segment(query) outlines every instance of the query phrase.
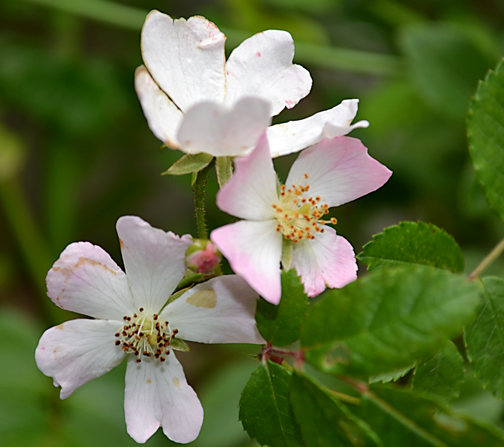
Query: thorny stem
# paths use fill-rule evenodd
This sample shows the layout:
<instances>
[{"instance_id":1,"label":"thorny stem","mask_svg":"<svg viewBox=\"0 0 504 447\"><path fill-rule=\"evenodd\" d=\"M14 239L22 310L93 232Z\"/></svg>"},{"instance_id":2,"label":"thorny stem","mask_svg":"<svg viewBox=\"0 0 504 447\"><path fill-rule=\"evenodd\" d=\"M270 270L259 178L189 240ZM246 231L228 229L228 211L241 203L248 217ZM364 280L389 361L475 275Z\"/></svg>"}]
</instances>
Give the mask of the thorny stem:
<instances>
[{"instance_id":1,"label":"thorny stem","mask_svg":"<svg viewBox=\"0 0 504 447\"><path fill-rule=\"evenodd\" d=\"M199 239L208 239L208 235L206 226L205 215L205 188L207 180L207 174L211 165L209 165L197 173L197 177L192 187L195 208L195 212L198 235Z\"/></svg>"},{"instance_id":2,"label":"thorny stem","mask_svg":"<svg viewBox=\"0 0 504 447\"><path fill-rule=\"evenodd\" d=\"M478 278L500 255L504 250L504 239L497 244L494 248L482 261L470 275L469 274L468 280L473 280Z\"/></svg>"}]
</instances>

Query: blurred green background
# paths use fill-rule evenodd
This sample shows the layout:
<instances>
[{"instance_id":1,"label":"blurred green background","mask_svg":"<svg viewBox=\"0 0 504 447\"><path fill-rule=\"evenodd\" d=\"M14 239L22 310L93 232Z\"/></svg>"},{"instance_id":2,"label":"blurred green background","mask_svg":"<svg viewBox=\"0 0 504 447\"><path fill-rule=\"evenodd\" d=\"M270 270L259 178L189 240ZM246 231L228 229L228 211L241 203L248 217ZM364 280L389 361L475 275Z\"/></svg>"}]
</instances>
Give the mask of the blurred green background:
<instances>
[{"instance_id":1,"label":"blurred green background","mask_svg":"<svg viewBox=\"0 0 504 447\"><path fill-rule=\"evenodd\" d=\"M154 226L180 233L196 233L189 177L159 176L182 154L168 149L162 150L147 126L133 88L133 72L141 62L139 35L146 12L154 8L178 18L204 14L228 35L227 51L255 32L273 28L289 30L296 42L296 62L305 66L313 77L313 91L292 110L284 111L274 122L303 118L352 97L361 99L357 119L368 119L372 126L351 133L364 141L371 154L395 173L381 190L332 212L338 219L337 231L353 243L356 253L377 232L402 220L432 222L450 232L462 246L470 271L504 235L503 225L488 207L470 164L465 133L465 116L471 94L490 68L494 68L504 53L504 3L499 0L292 0L140 1L105 2L97 0L0 0L0 333L3 341L0 365L0 445L5 446L96 446L135 445L126 433L123 412L124 365L83 387L62 403L50 380L39 372L32 357L40 334L49 327L74 316L57 309L45 295L45 274L67 244L82 239L104 247L121 266L115 223L122 214L139 215ZM256 365L250 355L258 350L249 346L193 346L193 352L179 355L188 378L202 399L206 414L202 433L194 446L253 446L237 420L239 394ZM456 406L480 418L502 424L502 405L468 377L465 391ZM216 180L211 174L208 187L208 216L210 230L233 219L215 208ZM284 178L295 155L274 162ZM146 445L171 444L159 431ZM503 273L503 264L497 262L492 271Z\"/></svg>"}]
</instances>

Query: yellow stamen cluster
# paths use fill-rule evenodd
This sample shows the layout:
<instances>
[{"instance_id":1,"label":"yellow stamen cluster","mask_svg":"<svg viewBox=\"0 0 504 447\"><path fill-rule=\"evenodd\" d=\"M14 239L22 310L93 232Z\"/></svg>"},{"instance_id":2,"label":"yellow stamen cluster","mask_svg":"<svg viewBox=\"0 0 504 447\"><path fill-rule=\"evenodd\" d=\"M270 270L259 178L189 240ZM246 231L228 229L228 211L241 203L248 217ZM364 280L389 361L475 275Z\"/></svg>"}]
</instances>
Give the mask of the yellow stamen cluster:
<instances>
[{"instance_id":1,"label":"yellow stamen cluster","mask_svg":"<svg viewBox=\"0 0 504 447\"><path fill-rule=\"evenodd\" d=\"M134 312L133 316L125 316L123 319L125 324L115 335L116 338L115 345L120 346L123 351L134 354L137 358L136 362L140 364L142 356L158 359L163 363L166 359L164 355L170 355L169 347L172 339L178 333L178 329L171 330L168 321L161 321L157 314L148 315L144 314L144 309L140 308L138 314Z\"/></svg>"},{"instance_id":2,"label":"yellow stamen cluster","mask_svg":"<svg viewBox=\"0 0 504 447\"><path fill-rule=\"evenodd\" d=\"M325 232L321 225L330 224L337 224L337 219L333 217L328 220L323 220L322 217L329 213L329 205L321 203L320 196L312 197L306 197L310 187L309 185L293 184L288 190L285 185L281 185L281 191L278 204L272 205L276 213L276 217L278 224L276 228L277 232L282 232L285 238L295 243L305 239L314 239L316 234ZM308 179L308 174L304 174L305 179Z\"/></svg>"}]
</instances>

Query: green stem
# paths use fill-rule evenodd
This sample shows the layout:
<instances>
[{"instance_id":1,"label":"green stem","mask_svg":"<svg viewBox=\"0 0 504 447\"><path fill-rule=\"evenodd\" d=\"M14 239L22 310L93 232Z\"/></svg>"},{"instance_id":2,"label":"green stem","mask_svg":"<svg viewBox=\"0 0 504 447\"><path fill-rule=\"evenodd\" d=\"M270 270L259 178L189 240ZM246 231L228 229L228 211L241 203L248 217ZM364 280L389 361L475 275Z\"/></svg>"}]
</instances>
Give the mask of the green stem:
<instances>
[{"instance_id":1,"label":"green stem","mask_svg":"<svg viewBox=\"0 0 504 447\"><path fill-rule=\"evenodd\" d=\"M495 247L482 261L470 275L469 274L468 280L472 280L476 279L497 259L504 250L504 239L498 243Z\"/></svg>"},{"instance_id":2,"label":"green stem","mask_svg":"<svg viewBox=\"0 0 504 447\"><path fill-rule=\"evenodd\" d=\"M391 75L400 75L404 69L402 60L396 56L328 46L299 42L299 40L296 44L296 62L307 64L324 68L344 70L354 72ZM24 0L30 2L57 9L112 25L136 31L140 30L148 12L142 9L119 4L110 1L98 0ZM226 35L229 46L234 47L250 36L248 32L222 27L221 29Z\"/></svg>"},{"instance_id":3,"label":"green stem","mask_svg":"<svg viewBox=\"0 0 504 447\"><path fill-rule=\"evenodd\" d=\"M48 248L35 222L26 199L19 185L15 180L5 182L0 182L0 201L2 202L5 213L27 264L30 273L41 298L45 319L48 324L54 324L60 322L65 319L65 312L57 307L47 298L46 294L45 277L52 264L52 257Z\"/></svg>"},{"instance_id":4,"label":"green stem","mask_svg":"<svg viewBox=\"0 0 504 447\"><path fill-rule=\"evenodd\" d=\"M192 187L194 200L196 221L198 234L198 238L203 239L208 239L208 235L206 226L205 213L205 189L207 180L207 176L209 169L212 164L209 165L197 173L197 177Z\"/></svg>"}]
</instances>

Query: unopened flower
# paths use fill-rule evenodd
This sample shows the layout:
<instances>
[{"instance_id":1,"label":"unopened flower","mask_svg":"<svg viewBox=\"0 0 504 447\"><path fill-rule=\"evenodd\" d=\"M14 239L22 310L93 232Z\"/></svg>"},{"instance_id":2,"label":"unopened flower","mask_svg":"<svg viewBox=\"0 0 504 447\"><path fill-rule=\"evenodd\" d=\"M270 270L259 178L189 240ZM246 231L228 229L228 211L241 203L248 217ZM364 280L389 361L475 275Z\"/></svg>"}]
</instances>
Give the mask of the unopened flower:
<instances>
[{"instance_id":1,"label":"unopened flower","mask_svg":"<svg viewBox=\"0 0 504 447\"><path fill-rule=\"evenodd\" d=\"M332 137L348 134L353 128L369 126L367 120L351 124L356 114L358 100L347 100L332 109L321 112L306 119L268 127L272 116L279 114L285 107L292 108L310 92L312 82L309 72L301 66L293 64L294 46L291 35L286 31L270 30L257 34L246 40L234 50L226 62L224 50L226 37L213 23L200 16L177 20L153 10L147 17L142 30L141 47L145 66L138 67L135 76L135 87L150 128L158 139L170 147L188 153L208 153L214 156L242 156L250 152L266 127L273 157L298 151L316 143L325 137Z\"/></svg>"},{"instance_id":2,"label":"unopened flower","mask_svg":"<svg viewBox=\"0 0 504 447\"><path fill-rule=\"evenodd\" d=\"M231 179L217 194L217 203L220 209L244 220L214 230L211 234L211 239L230 263L233 270L246 279L250 286L268 301L277 304L281 298L280 263L282 256L282 245L287 244L292 250L291 264L301 277L306 293L311 297L318 295L327 287L339 288L356 279L357 268L353 248L347 240L337 235L335 230L326 224L336 223L335 218L326 218L330 207L341 205L371 192L382 186L391 175L391 171L367 154L367 150L358 139L346 137L338 137L323 140L316 145L302 152L292 166L286 182L277 193L277 180L268 146L268 139L263 135L252 153L235 161L235 173Z\"/></svg>"},{"instance_id":3,"label":"unopened flower","mask_svg":"<svg viewBox=\"0 0 504 447\"><path fill-rule=\"evenodd\" d=\"M205 274L209 274L213 273L216 267L217 267L223 258L215 246L211 241L202 239L196 239L186 252L186 263L189 269L190 269L197 273Z\"/></svg>"},{"instance_id":4,"label":"unopened flower","mask_svg":"<svg viewBox=\"0 0 504 447\"><path fill-rule=\"evenodd\" d=\"M103 249L86 242L73 243L66 248L49 272L47 278L48 295L59 307L96 318L71 320L47 330L43 335L36 350L36 364L44 374L53 378L55 386L61 386L61 399L67 398L80 386L118 366L127 357L125 397L125 414L128 434L139 443L144 443L161 425L166 436L179 443L189 443L197 437L203 421L203 409L193 389L188 385L182 368L172 350L181 344L180 339L208 343L264 343L255 326L254 316L256 295L239 276L220 276L196 286L165 307L166 302L186 271L184 259L186 249L192 242L189 236L178 237L172 233L153 228L138 217L127 216L119 219L117 224L126 275Z\"/></svg>"}]
</instances>

